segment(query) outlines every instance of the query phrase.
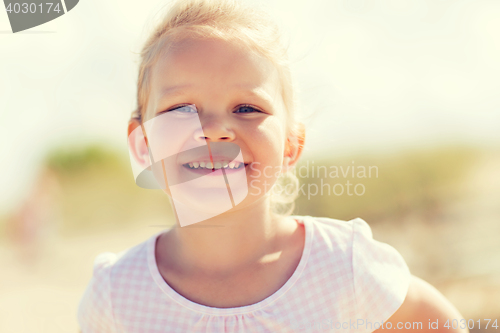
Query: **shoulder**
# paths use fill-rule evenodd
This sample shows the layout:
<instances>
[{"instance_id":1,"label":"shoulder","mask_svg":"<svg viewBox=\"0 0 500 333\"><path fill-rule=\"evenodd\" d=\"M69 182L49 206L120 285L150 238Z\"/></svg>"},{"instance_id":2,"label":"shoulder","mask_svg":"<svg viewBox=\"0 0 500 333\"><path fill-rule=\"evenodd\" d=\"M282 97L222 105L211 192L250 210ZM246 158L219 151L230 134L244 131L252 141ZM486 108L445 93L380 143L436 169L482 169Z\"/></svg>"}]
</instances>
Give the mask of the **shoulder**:
<instances>
[{"instance_id":1,"label":"shoulder","mask_svg":"<svg viewBox=\"0 0 500 333\"><path fill-rule=\"evenodd\" d=\"M127 290L123 286L127 283L134 283L133 279L141 278L147 268L147 260L146 262L148 240L135 246L122 251L118 253L104 252L96 256L94 260L92 276L79 303L78 308L77 316L80 327L84 333L90 332L115 332L115 324L112 292Z\"/></svg>"},{"instance_id":2,"label":"shoulder","mask_svg":"<svg viewBox=\"0 0 500 333\"><path fill-rule=\"evenodd\" d=\"M79 325L83 332L114 332L114 321L112 313L112 308L110 298L110 273L112 266L116 260L116 254L109 252L98 254L94 261L92 278L87 286L78 306L77 316Z\"/></svg>"},{"instance_id":3,"label":"shoulder","mask_svg":"<svg viewBox=\"0 0 500 333\"><path fill-rule=\"evenodd\" d=\"M101 281L106 277L108 280L114 276L120 276L122 271L127 269L131 266L136 267L138 262L143 262L147 255L147 250L148 240L117 253L109 252L105 252L98 254L94 260L93 267L93 276L97 281Z\"/></svg>"},{"instance_id":4,"label":"shoulder","mask_svg":"<svg viewBox=\"0 0 500 333\"><path fill-rule=\"evenodd\" d=\"M338 286L340 280L349 290L349 305L352 316L371 322L381 322L385 320L399 308L403 302L407 293L410 280L409 268L400 253L393 247L386 243L380 242L373 238L370 226L362 218L357 218L347 221L326 218L304 217L310 220L314 234L313 248L316 258L316 262L333 273L342 273L334 284Z\"/></svg>"},{"instance_id":5,"label":"shoulder","mask_svg":"<svg viewBox=\"0 0 500 333\"><path fill-rule=\"evenodd\" d=\"M401 326L405 323L423 323L420 328L412 324L412 329L405 329L406 332L420 332L424 329L428 329L429 322L437 324L433 330L438 333L443 332L468 333L466 326L460 324L463 318L457 309L434 287L425 281L412 275L407 295L401 307L388 319L384 325L386 328L388 323L394 328ZM459 327L455 329L452 328L452 319L458 320ZM448 320L449 327L443 327ZM374 332L382 332L382 328ZM460 326L465 327L463 330Z\"/></svg>"},{"instance_id":6,"label":"shoulder","mask_svg":"<svg viewBox=\"0 0 500 333\"><path fill-rule=\"evenodd\" d=\"M318 245L318 249L325 251L341 250L344 252L348 252L352 241L352 234L353 228L352 224L353 220L347 221L323 217L299 216L294 216L295 219L301 220L308 224L309 230L314 238L314 243Z\"/></svg>"},{"instance_id":7,"label":"shoulder","mask_svg":"<svg viewBox=\"0 0 500 333\"><path fill-rule=\"evenodd\" d=\"M409 288L411 277L409 269L404 259L398 251L389 244L373 239L371 228L364 220L357 218L352 221L352 264L355 305L354 311L356 318L368 323L380 323L388 319L403 303Z\"/></svg>"},{"instance_id":8,"label":"shoulder","mask_svg":"<svg viewBox=\"0 0 500 333\"><path fill-rule=\"evenodd\" d=\"M314 233L314 242L326 243L327 248L342 249L351 256L354 268L360 270L372 267L374 262L385 262L390 266L408 269L402 257L396 249L388 244L374 239L369 224L360 218L355 218L348 221L321 217L301 216L304 221L308 220ZM364 266L361 263L368 264Z\"/></svg>"},{"instance_id":9,"label":"shoulder","mask_svg":"<svg viewBox=\"0 0 500 333\"><path fill-rule=\"evenodd\" d=\"M94 260L93 267L93 275L96 276L100 276L106 274L110 275L109 274L110 271L112 267L115 263L118 257L119 256L115 253L109 252L103 252L96 256Z\"/></svg>"},{"instance_id":10,"label":"shoulder","mask_svg":"<svg viewBox=\"0 0 500 333\"><path fill-rule=\"evenodd\" d=\"M93 263L92 276L87 289L91 289L93 291L99 291L103 288L108 288L109 284L110 274L113 266L117 260L117 254L110 252L103 252L96 256Z\"/></svg>"},{"instance_id":11,"label":"shoulder","mask_svg":"<svg viewBox=\"0 0 500 333\"><path fill-rule=\"evenodd\" d=\"M323 230L331 230L335 229L336 230L347 231L352 229L351 224L353 220L349 221L324 217L301 216L297 216L293 215L292 217L299 220L306 221L310 221L314 224L316 228L319 228Z\"/></svg>"},{"instance_id":12,"label":"shoulder","mask_svg":"<svg viewBox=\"0 0 500 333\"><path fill-rule=\"evenodd\" d=\"M293 216L294 218L311 222L314 229L324 236L332 237L341 235L347 237L345 238L352 241L355 234L366 238L372 238L372 234L370 226L362 219L358 217L350 220L343 220L324 217L300 216Z\"/></svg>"},{"instance_id":13,"label":"shoulder","mask_svg":"<svg viewBox=\"0 0 500 333\"><path fill-rule=\"evenodd\" d=\"M385 269L385 276L389 273L398 273L397 277L401 278L400 273L403 274L407 284L409 275L409 270L403 258L397 250L389 244L375 240L373 237L371 229L367 222L360 218L355 218L348 221L341 220L322 217L300 216L295 217L307 222L313 237L316 251L326 252L330 252L335 255L339 255L343 254L349 261L353 271L359 275L368 272L381 276L381 268Z\"/></svg>"}]
</instances>

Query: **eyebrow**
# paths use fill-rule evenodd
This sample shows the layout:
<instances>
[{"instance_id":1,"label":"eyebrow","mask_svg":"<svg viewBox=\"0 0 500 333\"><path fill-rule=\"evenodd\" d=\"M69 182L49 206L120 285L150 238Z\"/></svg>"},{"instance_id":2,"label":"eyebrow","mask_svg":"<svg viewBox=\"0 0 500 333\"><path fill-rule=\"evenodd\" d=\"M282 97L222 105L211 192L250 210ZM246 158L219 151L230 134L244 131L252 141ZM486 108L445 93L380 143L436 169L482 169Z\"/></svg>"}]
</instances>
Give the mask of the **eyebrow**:
<instances>
[{"instance_id":1,"label":"eyebrow","mask_svg":"<svg viewBox=\"0 0 500 333\"><path fill-rule=\"evenodd\" d=\"M256 88L252 85L244 84L236 84L231 87L236 90L243 95L260 99L267 103L270 108L273 104L273 99L267 92L260 88ZM160 98L181 96L186 94L186 89L193 88L193 85L188 84L184 85L173 86L162 89L160 94Z\"/></svg>"},{"instance_id":2,"label":"eyebrow","mask_svg":"<svg viewBox=\"0 0 500 333\"><path fill-rule=\"evenodd\" d=\"M182 95L182 92L179 91L186 89L186 88L190 88L193 86L191 85L181 85L177 86L174 86L161 89L160 98L163 98L168 95L174 95L172 96Z\"/></svg>"},{"instance_id":3,"label":"eyebrow","mask_svg":"<svg viewBox=\"0 0 500 333\"><path fill-rule=\"evenodd\" d=\"M261 88L257 88L246 85L235 85L237 86L234 86L239 88L242 95L244 95L260 99L267 103L270 108L273 104L273 100L269 93L265 91L265 90Z\"/></svg>"}]
</instances>

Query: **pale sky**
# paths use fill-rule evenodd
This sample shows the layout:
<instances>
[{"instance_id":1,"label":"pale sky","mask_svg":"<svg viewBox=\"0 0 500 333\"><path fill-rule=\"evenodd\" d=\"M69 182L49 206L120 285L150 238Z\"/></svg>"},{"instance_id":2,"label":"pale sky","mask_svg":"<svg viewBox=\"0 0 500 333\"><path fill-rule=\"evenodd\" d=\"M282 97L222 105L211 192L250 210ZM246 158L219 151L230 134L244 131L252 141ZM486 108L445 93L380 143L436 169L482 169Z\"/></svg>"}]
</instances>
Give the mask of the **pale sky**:
<instances>
[{"instance_id":1,"label":"pale sky","mask_svg":"<svg viewBox=\"0 0 500 333\"><path fill-rule=\"evenodd\" d=\"M317 1L269 0L261 1L283 27L286 36L290 41L290 52L307 130L306 156L321 152L334 156L345 153L400 150L413 146L452 143L469 143L484 146L500 146L500 22L500 0L329 0ZM14 208L25 195L39 168L41 159L51 147L73 143L104 142L126 150L126 126L130 113L135 107L138 53L156 14L167 1L82 0L73 10L58 19L20 33L12 34L6 11L0 10L0 122L0 214Z\"/></svg>"}]
</instances>

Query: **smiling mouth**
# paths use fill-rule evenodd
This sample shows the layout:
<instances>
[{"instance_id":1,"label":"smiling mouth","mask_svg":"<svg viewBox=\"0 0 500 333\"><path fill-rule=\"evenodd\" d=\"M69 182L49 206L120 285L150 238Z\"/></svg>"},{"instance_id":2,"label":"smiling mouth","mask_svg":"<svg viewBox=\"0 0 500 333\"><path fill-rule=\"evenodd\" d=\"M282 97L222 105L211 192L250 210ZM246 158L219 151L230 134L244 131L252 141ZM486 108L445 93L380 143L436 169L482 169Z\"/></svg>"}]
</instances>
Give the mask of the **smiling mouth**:
<instances>
[{"instance_id":1,"label":"smiling mouth","mask_svg":"<svg viewBox=\"0 0 500 333\"><path fill-rule=\"evenodd\" d=\"M236 162L232 161L232 162L225 161L215 162L213 163L209 161L207 162L201 161L193 162L182 164L184 167L193 170L216 170L220 169L231 170L243 169L245 167L249 165L249 163Z\"/></svg>"}]
</instances>

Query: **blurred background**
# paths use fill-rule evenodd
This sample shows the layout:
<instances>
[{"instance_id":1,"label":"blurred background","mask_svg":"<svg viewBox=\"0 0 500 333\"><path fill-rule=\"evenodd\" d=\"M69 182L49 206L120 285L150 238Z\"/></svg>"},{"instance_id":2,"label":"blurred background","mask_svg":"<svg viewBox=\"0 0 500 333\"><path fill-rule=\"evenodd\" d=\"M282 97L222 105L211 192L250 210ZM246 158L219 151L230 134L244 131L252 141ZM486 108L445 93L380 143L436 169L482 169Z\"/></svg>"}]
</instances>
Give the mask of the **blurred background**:
<instances>
[{"instance_id":1,"label":"blurred background","mask_svg":"<svg viewBox=\"0 0 500 333\"><path fill-rule=\"evenodd\" d=\"M299 197L294 214L329 217L346 220L361 217L371 225L375 239L391 244L403 255L412 273L435 285L459 310L466 319L474 319L477 331L477 319L500 319L500 98L500 2L493 0L413 0L253 1L263 6L281 25L288 43L301 105L301 116L307 131L306 150L298 168L305 195ZM76 307L91 276L94 257L104 251L118 252L141 242L173 222L168 200L160 191L139 189L134 183L126 145L127 120L135 106L136 82L140 47L167 1L152 0L137 2L82 0L72 11L55 20L23 32L12 34L6 12L0 11L0 332L77 332ZM326 184L337 191L312 195L315 190L327 189Z\"/></svg>"}]
</instances>

